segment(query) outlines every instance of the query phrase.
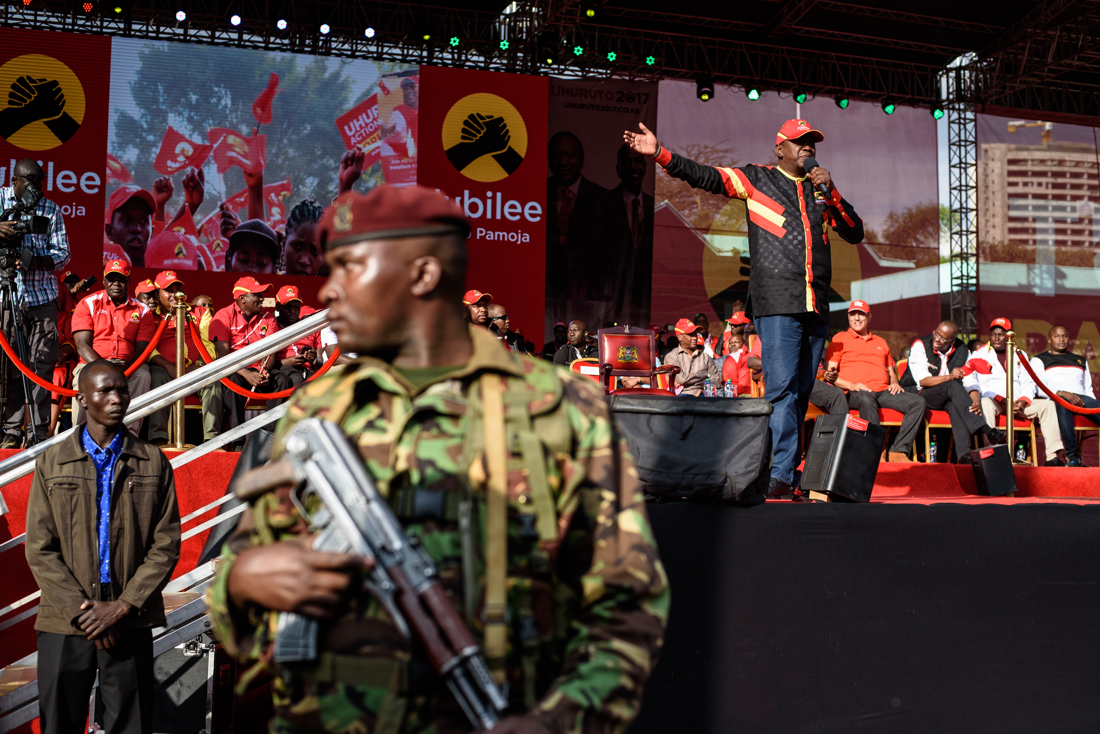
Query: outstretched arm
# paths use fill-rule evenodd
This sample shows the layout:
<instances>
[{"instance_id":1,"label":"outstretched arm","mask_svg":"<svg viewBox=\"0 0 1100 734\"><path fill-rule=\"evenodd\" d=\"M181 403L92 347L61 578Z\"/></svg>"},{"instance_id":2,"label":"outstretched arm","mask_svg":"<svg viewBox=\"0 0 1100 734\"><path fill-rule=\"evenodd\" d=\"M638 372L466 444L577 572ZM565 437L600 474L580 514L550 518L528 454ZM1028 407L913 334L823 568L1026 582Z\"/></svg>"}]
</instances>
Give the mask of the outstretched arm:
<instances>
[{"instance_id":1,"label":"outstretched arm","mask_svg":"<svg viewBox=\"0 0 1100 734\"><path fill-rule=\"evenodd\" d=\"M624 130L624 141L637 153L650 156L670 175L686 182L693 187L732 198L749 199L755 189L741 170L732 168L718 168L704 165L670 152L659 144L654 133L639 122L640 134Z\"/></svg>"}]
</instances>

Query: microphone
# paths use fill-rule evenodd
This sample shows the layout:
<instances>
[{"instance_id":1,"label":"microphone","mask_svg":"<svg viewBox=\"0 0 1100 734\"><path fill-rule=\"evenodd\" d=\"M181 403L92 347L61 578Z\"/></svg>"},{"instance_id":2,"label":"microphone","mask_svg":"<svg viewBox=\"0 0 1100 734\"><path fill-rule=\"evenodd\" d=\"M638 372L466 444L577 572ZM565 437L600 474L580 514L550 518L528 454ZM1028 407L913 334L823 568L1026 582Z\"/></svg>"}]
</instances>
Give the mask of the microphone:
<instances>
[{"instance_id":1,"label":"microphone","mask_svg":"<svg viewBox=\"0 0 1100 734\"><path fill-rule=\"evenodd\" d=\"M807 175L814 169L819 167L819 165L815 158L810 157L805 160L803 166ZM817 189L827 198L829 198L830 194L829 190L824 185L818 184Z\"/></svg>"}]
</instances>

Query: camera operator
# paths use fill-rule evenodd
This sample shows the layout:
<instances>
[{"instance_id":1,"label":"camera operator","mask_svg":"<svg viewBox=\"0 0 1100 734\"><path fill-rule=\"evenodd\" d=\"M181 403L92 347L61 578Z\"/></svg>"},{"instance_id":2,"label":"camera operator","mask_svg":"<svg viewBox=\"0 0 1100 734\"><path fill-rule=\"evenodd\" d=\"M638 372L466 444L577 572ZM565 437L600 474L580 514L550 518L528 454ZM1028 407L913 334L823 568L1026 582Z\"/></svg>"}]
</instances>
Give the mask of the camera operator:
<instances>
[{"instance_id":1,"label":"camera operator","mask_svg":"<svg viewBox=\"0 0 1100 734\"><path fill-rule=\"evenodd\" d=\"M16 277L17 289L15 308L20 308L27 341L27 366L46 382L50 382L59 356L58 317L58 284L55 272L63 270L70 258L69 244L60 207L43 196L32 211L23 213L49 218L48 234L23 234L21 245L30 249L32 256L28 265L18 263ZM13 367L8 374L8 399L3 409L3 438L0 448L19 448L24 420L24 397L19 371ZM0 209L6 211L23 198L29 184L41 190L46 176L38 163L27 157L18 161L14 167L11 186L0 188ZM39 441L44 438L50 422L50 392L34 384L29 401L33 404ZM14 229L15 221L0 222L0 240L9 241L18 237ZM10 330L10 315L4 314L4 329L10 343L16 341Z\"/></svg>"}]
</instances>

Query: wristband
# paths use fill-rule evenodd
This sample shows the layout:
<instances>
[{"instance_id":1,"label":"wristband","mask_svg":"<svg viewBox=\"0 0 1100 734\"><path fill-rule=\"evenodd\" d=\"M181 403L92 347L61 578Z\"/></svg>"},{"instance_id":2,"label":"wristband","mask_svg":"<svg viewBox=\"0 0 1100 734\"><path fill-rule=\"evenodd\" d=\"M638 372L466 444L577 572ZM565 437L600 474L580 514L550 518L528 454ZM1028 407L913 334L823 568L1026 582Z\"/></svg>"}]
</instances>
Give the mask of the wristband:
<instances>
[{"instance_id":1,"label":"wristband","mask_svg":"<svg viewBox=\"0 0 1100 734\"><path fill-rule=\"evenodd\" d=\"M658 141L656 152L651 156L653 160L657 160L663 150L661 145Z\"/></svg>"}]
</instances>

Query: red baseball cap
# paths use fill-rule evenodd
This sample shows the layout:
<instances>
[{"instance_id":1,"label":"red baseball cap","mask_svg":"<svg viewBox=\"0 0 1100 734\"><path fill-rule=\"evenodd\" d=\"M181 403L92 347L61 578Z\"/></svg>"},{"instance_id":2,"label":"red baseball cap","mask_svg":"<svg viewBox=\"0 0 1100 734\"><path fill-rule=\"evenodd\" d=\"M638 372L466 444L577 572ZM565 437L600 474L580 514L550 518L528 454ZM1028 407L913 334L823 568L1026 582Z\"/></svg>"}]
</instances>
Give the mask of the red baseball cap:
<instances>
[{"instance_id":1,"label":"red baseball cap","mask_svg":"<svg viewBox=\"0 0 1100 734\"><path fill-rule=\"evenodd\" d=\"M104 277L111 273L117 273L127 278L130 276L131 268L130 263L122 260L111 260L106 265L104 271Z\"/></svg>"},{"instance_id":2,"label":"red baseball cap","mask_svg":"<svg viewBox=\"0 0 1100 734\"><path fill-rule=\"evenodd\" d=\"M784 123L777 134L776 141L777 145L784 141L789 139L793 140L808 134L812 135L815 142L822 142L824 138L823 134L819 131L812 128L805 120L797 119L790 119Z\"/></svg>"},{"instance_id":3,"label":"red baseball cap","mask_svg":"<svg viewBox=\"0 0 1100 734\"><path fill-rule=\"evenodd\" d=\"M146 279L137 285L135 289L135 295L154 291L158 289L158 287L154 281L150 279Z\"/></svg>"},{"instance_id":4,"label":"red baseball cap","mask_svg":"<svg viewBox=\"0 0 1100 734\"><path fill-rule=\"evenodd\" d=\"M250 276L246 276L237 280L233 288L233 296L235 298L246 293L251 293L255 294L264 292L271 287L271 284L261 284L254 278Z\"/></svg>"},{"instance_id":5,"label":"red baseball cap","mask_svg":"<svg viewBox=\"0 0 1100 734\"><path fill-rule=\"evenodd\" d=\"M151 217L156 211L157 207L155 199L150 192L137 186L131 185L126 185L118 188L109 197L105 220L107 223L111 222L114 212L125 205L131 199L137 197L149 207Z\"/></svg>"},{"instance_id":6,"label":"red baseball cap","mask_svg":"<svg viewBox=\"0 0 1100 734\"><path fill-rule=\"evenodd\" d=\"M675 325L675 332L678 334L691 334L703 327L695 324L692 320L685 318L680 318Z\"/></svg>"},{"instance_id":7,"label":"red baseball cap","mask_svg":"<svg viewBox=\"0 0 1100 734\"><path fill-rule=\"evenodd\" d=\"M463 298L464 305L469 305L480 302L484 299L488 299L488 302L492 302L493 298L491 294L482 292L475 289L466 292Z\"/></svg>"},{"instance_id":8,"label":"red baseball cap","mask_svg":"<svg viewBox=\"0 0 1100 734\"><path fill-rule=\"evenodd\" d=\"M303 302L300 296L300 291L296 286L290 285L283 285L277 293L276 298L277 303L284 305L295 300L301 303Z\"/></svg>"},{"instance_id":9,"label":"red baseball cap","mask_svg":"<svg viewBox=\"0 0 1100 734\"><path fill-rule=\"evenodd\" d=\"M1000 327L1007 331L1013 328L1011 320L1003 317L1000 317L993 320L990 325L991 330L996 327Z\"/></svg>"},{"instance_id":10,"label":"red baseball cap","mask_svg":"<svg viewBox=\"0 0 1100 734\"><path fill-rule=\"evenodd\" d=\"M182 286L184 282L178 278L176 272L171 270L167 270L157 274L154 283L156 288L161 289L166 288L174 283L178 283Z\"/></svg>"},{"instance_id":11,"label":"red baseball cap","mask_svg":"<svg viewBox=\"0 0 1100 734\"><path fill-rule=\"evenodd\" d=\"M731 324L738 325L742 325L751 323L750 319L746 318L744 311L737 311L728 319L726 321Z\"/></svg>"},{"instance_id":12,"label":"red baseball cap","mask_svg":"<svg viewBox=\"0 0 1100 734\"><path fill-rule=\"evenodd\" d=\"M853 300L849 306L848 312L850 313L854 311L862 312L868 315L872 314L868 303L862 300Z\"/></svg>"},{"instance_id":13,"label":"red baseball cap","mask_svg":"<svg viewBox=\"0 0 1100 734\"><path fill-rule=\"evenodd\" d=\"M184 270L198 270L200 261L196 240L192 237L173 230L166 230L151 239L148 244L145 254L145 267L152 268L162 268L169 267Z\"/></svg>"}]
</instances>

